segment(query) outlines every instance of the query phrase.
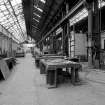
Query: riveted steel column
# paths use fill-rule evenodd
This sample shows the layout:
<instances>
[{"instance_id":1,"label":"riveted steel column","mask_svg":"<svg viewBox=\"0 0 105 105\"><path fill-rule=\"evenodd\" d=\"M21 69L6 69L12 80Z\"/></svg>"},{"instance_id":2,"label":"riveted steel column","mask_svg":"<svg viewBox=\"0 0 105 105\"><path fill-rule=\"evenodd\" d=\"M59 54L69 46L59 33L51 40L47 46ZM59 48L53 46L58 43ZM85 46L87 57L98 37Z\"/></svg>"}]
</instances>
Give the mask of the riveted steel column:
<instances>
[{"instance_id":1,"label":"riveted steel column","mask_svg":"<svg viewBox=\"0 0 105 105\"><path fill-rule=\"evenodd\" d=\"M69 19L67 19L67 41L66 39L67 43L66 41L67 45L67 56L71 55L69 54L70 52L69 51L70 47L69 49L70 46L69 45L70 33L70 29L69 31L70 28ZM69 5L67 1L66 6L66 14L70 13L69 12Z\"/></svg>"},{"instance_id":2,"label":"riveted steel column","mask_svg":"<svg viewBox=\"0 0 105 105\"><path fill-rule=\"evenodd\" d=\"M93 16L92 5L92 3L90 8L88 8L88 66L91 67L92 67L93 63L92 62L92 37L93 23Z\"/></svg>"},{"instance_id":3,"label":"riveted steel column","mask_svg":"<svg viewBox=\"0 0 105 105\"><path fill-rule=\"evenodd\" d=\"M99 68L100 64L100 53L101 45L101 41L100 28L100 11L98 7L99 5L98 0L95 0L94 3L94 11L93 24L93 49L94 53L93 58L94 56L93 62L94 60L94 66L95 68Z\"/></svg>"},{"instance_id":4,"label":"riveted steel column","mask_svg":"<svg viewBox=\"0 0 105 105\"><path fill-rule=\"evenodd\" d=\"M53 33L51 33L50 38L50 53L53 53Z\"/></svg>"},{"instance_id":5,"label":"riveted steel column","mask_svg":"<svg viewBox=\"0 0 105 105\"><path fill-rule=\"evenodd\" d=\"M100 31L100 17L99 12L100 14L98 6L98 0L94 0L96 1L92 1L91 3L87 3L87 6L86 4L88 11L88 63L90 67L95 66L93 67L99 68L100 60L100 50L101 46L100 42L101 44Z\"/></svg>"},{"instance_id":6,"label":"riveted steel column","mask_svg":"<svg viewBox=\"0 0 105 105\"><path fill-rule=\"evenodd\" d=\"M55 50L57 50L56 47L56 39L55 35L56 37L56 32L54 30L53 35L53 48L55 55L57 51Z\"/></svg>"},{"instance_id":7,"label":"riveted steel column","mask_svg":"<svg viewBox=\"0 0 105 105\"><path fill-rule=\"evenodd\" d=\"M62 37L62 55L64 55L64 28L63 26Z\"/></svg>"}]
</instances>

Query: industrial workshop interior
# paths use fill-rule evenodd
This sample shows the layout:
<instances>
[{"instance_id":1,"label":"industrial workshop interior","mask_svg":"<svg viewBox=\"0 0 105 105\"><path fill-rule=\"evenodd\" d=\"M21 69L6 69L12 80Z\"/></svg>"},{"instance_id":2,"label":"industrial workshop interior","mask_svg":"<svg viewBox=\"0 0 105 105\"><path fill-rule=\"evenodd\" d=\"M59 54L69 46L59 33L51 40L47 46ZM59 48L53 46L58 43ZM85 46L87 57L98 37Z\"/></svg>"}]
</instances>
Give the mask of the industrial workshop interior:
<instances>
[{"instance_id":1,"label":"industrial workshop interior","mask_svg":"<svg viewBox=\"0 0 105 105\"><path fill-rule=\"evenodd\" d=\"M105 0L0 0L0 105L105 105Z\"/></svg>"}]
</instances>

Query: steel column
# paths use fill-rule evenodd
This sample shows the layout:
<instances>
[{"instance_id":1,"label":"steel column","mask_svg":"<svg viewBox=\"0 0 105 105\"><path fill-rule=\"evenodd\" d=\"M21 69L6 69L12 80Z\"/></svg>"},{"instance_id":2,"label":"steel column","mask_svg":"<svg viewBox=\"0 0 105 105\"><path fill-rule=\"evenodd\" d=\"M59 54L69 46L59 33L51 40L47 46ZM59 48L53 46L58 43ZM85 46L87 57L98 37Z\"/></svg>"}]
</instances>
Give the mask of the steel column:
<instances>
[{"instance_id":1,"label":"steel column","mask_svg":"<svg viewBox=\"0 0 105 105\"><path fill-rule=\"evenodd\" d=\"M93 27L92 29L93 25L93 20L92 16L93 18L93 13L92 8L89 8L88 11L88 63L89 67L92 67L92 35L93 31L92 33Z\"/></svg>"},{"instance_id":2,"label":"steel column","mask_svg":"<svg viewBox=\"0 0 105 105\"><path fill-rule=\"evenodd\" d=\"M88 65L91 67L95 66L93 67L98 68L99 68L100 62L100 53L101 43L100 28L100 17L99 12L100 14L98 6L98 0L94 1L90 3L86 3L89 5L87 5L88 13Z\"/></svg>"}]
</instances>

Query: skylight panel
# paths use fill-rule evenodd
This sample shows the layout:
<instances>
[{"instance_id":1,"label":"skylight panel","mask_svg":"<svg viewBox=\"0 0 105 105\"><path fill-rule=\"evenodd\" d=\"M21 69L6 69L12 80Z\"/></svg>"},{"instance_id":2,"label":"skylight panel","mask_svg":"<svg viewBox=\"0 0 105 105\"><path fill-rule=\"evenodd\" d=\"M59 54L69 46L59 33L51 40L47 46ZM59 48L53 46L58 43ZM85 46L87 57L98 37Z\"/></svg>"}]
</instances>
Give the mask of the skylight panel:
<instances>
[{"instance_id":1,"label":"skylight panel","mask_svg":"<svg viewBox=\"0 0 105 105\"><path fill-rule=\"evenodd\" d=\"M8 25L8 21L2 21L3 26L4 25Z\"/></svg>"},{"instance_id":2,"label":"skylight panel","mask_svg":"<svg viewBox=\"0 0 105 105\"><path fill-rule=\"evenodd\" d=\"M44 11L40 8L34 5L35 8L41 12L42 12Z\"/></svg>"},{"instance_id":3,"label":"skylight panel","mask_svg":"<svg viewBox=\"0 0 105 105\"><path fill-rule=\"evenodd\" d=\"M3 14L0 14L0 19L1 21L4 16Z\"/></svg>"},{"instance_id":4,"label":"skylight panel","mask_svg":"<svg viewBox=\"0 0 105 105\"><path fill-rule=\"evenodd\" d=\"M37 22L38 22L40 21L34 18L33 19Z\"/></svg>"},{"instance_id":5,"label":"skylight panel","mask_svg":"<svg viewBox=\"0 0 105 105\"><path fill-rule=\"evenodd\" d=\"M18 3L14 0L11 1L12 6L18 5L16 4Z\"/></svg>"},{"instance_id":6,"label":"skylight panel","mask_svg":"<svg viewBox=\"0 0 105 105\"><path fill-rule=\"evenodd\" d=\"M33 14L40 18L41 16L35 13Z\"/></svg>"},{"instance_id":7,"label":"skylight panel","mask_svg":"<svg viewBox=\"0 0 105 105\"><path fill-rule=\"evenodd\" d=\"M7 11L3 11L5 15L8 15L8 12Z\"/></svg>"},{"instance_id":8,"label":"skylight panel","mask_svg":"<svg viewBox=\"0 0 105 105\"><path fill-rule=\"evenodd\" d=\"M13 18L9 18L8 20L9 22L14 20L11 19Z\"/></svg>"},{"instance_id":9,"label":"skylight panel","mask_svg":"<svg viewBox=\"0 0 105 105\"><path fill-rule=\"evenodd\" d=\"M72 25L76 23L84 18L88 16L88 12L85 8L82 10L76 15L72 18L70 20L70 25Z\"/></svg>"},{"instance_id":10,"label":"skylight panel","mask_svg":"<svg viewBox=\"0 0 105 105\"><path fill-rule=\"evenodd\" d=\"M3 14L2 17L0 18L3 22L4 21L9 19L9 16L7 15L4 16Z\"/></svg>"},{"instance_id":11,"label":"skylight panel","mask_svg":"<svg viewBox=\"0 0 105 105\"><path fill-rule=\"evenodd\" d=\"M47 2L44 0L40 0L41 2L45 4Z\"/></svg>"},{"instance_id":12,"label":"skylight panel","mask_svg":"<svg viewBox=\"0 0 105 105\"><path fill-rule=\"evenodd\" d=\"M19 5L14 6L14 10L16 14L20 14L18 13L22 14L22 5L19 4Z\"/></svg>"},{"instance_id":13,"label":"skylight panel","mask_svg":"<svg viewBox=\"0 0 105 105\"><path fill-rule=\"evenodd\" d=\"M21 0L12 0L11 2L12 6L17 6L17 5L22 3Z\"/></svg>"},{"instance_id":14,"label":"skylight panel","mask_svg":"<svg viewBox=\"0 0 105 105\"><path fill-rule=\"evenodd\" d=\"M4 5L0 5L0 8L2 11L6 10L5 6Z\"/></svg>"}]
</instances>

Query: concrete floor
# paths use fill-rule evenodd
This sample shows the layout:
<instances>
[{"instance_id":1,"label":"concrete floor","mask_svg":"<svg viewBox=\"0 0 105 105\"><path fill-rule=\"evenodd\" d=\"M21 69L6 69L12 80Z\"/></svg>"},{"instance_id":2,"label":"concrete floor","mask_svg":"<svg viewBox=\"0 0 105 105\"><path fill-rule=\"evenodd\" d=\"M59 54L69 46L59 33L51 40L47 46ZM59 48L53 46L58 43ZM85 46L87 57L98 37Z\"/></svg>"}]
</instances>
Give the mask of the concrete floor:
<instances>
[{"instance_id":1,"label":"concrete floor","mask_svg":"<svg viewBox=\"0 0 105 105\"><path fill-rule=\"evenodd\" d=\"M80 72L80 76L82 80L81 84L77 86L73 86L70 82L63 83L58 86L58 88L50 89L47 88L45 81L45 75L40 75L39 71L40 70L35 67L35 63L33 58L32 58L30 54L29 54L24 58L19 58L18 60L18 64L15 66L13 71L11 75L8 79L7 81L0 82L0 105L105 105L105 72L99 71L92 71L88 70L86 71Z\"/></svg>"}]
</instances>

